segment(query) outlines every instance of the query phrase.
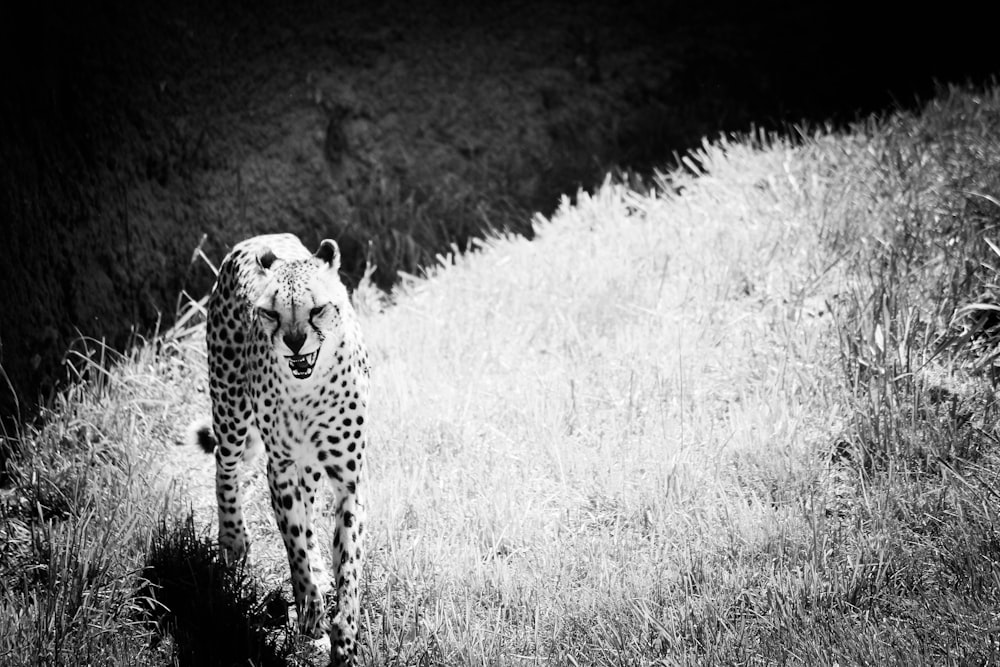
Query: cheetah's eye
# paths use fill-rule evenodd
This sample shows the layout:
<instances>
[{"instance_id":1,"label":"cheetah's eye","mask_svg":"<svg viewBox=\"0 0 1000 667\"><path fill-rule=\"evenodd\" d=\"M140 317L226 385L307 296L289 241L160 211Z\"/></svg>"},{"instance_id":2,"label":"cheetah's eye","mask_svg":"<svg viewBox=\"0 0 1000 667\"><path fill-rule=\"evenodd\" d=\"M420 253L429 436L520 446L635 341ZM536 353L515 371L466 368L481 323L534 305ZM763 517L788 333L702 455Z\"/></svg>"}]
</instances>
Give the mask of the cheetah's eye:
<instances>
[{"instance_id":1,"label":"cheetah's eye","mask_svg":"<svg viewBox=\"0 0 1000 667\"><path fill-rule=\"evenodd\" d=\"M315 318L321 316L325 312L326 306L325 304L323 305L317 306L311 309L309 313L310 318Z\"/></svg>"},{"instance_id":2,"label":"cheetah's eye","mask_svg":"<svg viewBox=\"0 0 1000 667\"><path fill-rule=\"evenodd\" d=\"M263 308L259 308L258 311L260 315L263 319L275 322L279 321L279 314L275 311Z\"/></svg>"}]
</instances>

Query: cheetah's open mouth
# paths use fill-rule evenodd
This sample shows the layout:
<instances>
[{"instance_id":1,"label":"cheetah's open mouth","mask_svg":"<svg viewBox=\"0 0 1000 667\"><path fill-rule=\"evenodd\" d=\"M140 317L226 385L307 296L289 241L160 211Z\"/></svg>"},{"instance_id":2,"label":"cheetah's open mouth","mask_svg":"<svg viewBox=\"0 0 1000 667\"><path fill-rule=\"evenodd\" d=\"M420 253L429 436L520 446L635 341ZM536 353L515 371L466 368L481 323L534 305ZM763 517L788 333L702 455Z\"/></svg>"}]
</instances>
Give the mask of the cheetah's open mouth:
<instances>
[{"instance_id":1,"label":"cheetah's open mouth","mask_svg":"<svg viewBox=\"0 0 1000 667\"><path fill-rule=\"evenodd\" d=\"M286 356L290 368L294 376L298 379L303 379L308 378L311 374L317 359L319 350L304 355L300 354Z\"/></svg>"}]
</instances>

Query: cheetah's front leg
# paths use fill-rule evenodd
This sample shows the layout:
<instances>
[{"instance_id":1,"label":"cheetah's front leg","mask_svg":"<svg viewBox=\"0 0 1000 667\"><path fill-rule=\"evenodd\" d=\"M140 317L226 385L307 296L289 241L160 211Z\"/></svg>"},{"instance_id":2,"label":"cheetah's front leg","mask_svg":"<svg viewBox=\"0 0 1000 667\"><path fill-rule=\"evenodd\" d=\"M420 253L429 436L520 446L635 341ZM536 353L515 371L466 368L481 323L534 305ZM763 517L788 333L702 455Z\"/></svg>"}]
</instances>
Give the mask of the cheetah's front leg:
<instances>
[{"instance_id":1,"label":"cheetah's front leg","mask_svg":"<svg viewBox=\"0 0 1000 667\"><path fill-rule=\"evenodd\" d=\"M323 474L309 466L305 466L300 477L300 482L305 510L305 531L307 542L307 553L313 580L319 588L321 597L331 592L331 581L320 550L315 521L315 503L321 494L320 483Z\"/></svg>"},{"instance_id":2,"label":"cheetah's front leg","mask_svg":"<svg viewBox=\"0 0 1000 667\"><path fill-rule=\"evenodd\" d=\"M218 445L215 450L216 468L216 488L219 528L219 539L220 553L225 565L232 566L245 556L247 549L247 538L242 509L241 487L238 466L242 456L242 450L232 446ZM217 441L225 442L217 437Z\"/></svg>"},{"instance_id":3,"label":"cheetah's front leg","mask_svg":"<svg viewBox=\"0 0 1000 667\"><path fill-rule=\"evenodd\" d=\"M336 580L338 600L338 608L333 620L331 632L331 649L334 664L353 664L353 658L356 651L359 617L360 578L364 555L362 537L365 516L363 504L358 496L356 481L349 485L353 492L343 494L336 511L336 531L334 535L332 555L334 576Z\"/></svg>"},{"instance_id":4,"label":"cheetah's front leg","mask_svg":"<svg viewBox=\"0 0 1000 667\"><path fill-rule=\"evenodd\" d=\"M324 602L309 562L310 550L308 531L306 500L303 496L304 490L299 482L299 473L294 461L289 459L274 462L273 455L268 462L268 475L272 504L278 527L285 545L289 563L292 585L298 617L298 630L303 635L317 640L324 636L327 628Z\"/></svg>"}]
</instances>

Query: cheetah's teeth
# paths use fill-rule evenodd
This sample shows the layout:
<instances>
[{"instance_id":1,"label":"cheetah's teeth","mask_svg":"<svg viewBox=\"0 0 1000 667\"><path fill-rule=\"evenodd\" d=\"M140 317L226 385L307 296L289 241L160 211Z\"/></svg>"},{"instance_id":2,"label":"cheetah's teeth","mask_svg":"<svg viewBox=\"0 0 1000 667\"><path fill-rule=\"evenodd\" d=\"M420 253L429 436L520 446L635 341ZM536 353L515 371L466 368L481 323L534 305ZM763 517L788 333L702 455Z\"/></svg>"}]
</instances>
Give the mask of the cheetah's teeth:
<instances>
[{"instance_id":1,"label":"cheetah's teeth","mask_svg":"<svg viewBox=\"0 0 1000 667\"><path fill-rule=\"evenodd\" d=\"M318 349L311 353L303 355L299 354L286 356L288 360L289 367L296 378L301 379L308 378L311 374L317 359L319 350Z\"/></svg>"}]
</instances>

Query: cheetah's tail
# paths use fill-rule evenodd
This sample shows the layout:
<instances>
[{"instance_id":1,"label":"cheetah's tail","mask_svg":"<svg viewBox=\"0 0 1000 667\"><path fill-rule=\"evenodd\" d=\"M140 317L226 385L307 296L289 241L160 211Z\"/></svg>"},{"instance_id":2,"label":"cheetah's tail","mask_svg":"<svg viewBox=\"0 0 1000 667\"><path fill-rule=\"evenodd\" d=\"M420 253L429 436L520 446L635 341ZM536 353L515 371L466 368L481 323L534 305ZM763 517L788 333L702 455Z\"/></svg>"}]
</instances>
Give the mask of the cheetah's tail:
<instances>
[{"instance_id":1,"label":"cheetah's tail","mask_svg":"<svg viewBox=\"0 0 1000 667\"><path fill-rule=\"evenodd\" d=\"M214 452L217 442L213 432L210 419L206 418L201 418L193 421L188 427L185 442L192 444L196 444L205 452L210 454Z\"/></svg>"},{"instance_id":2,"label":"cheetah's tail","mask_svg":"<svg viewBox=\"0 0 1000 667\"><path fill-rule=\"evenodd\" d=\"M204 452L211 454L215 452L218 442L213 430L211 420L207 418L195 419L188 427L187 436L183 442L190 444L197 444ZM243 463L251 463L265 448L260 433L256 426L251 425L248 430L242 457Z\"/></svg>"}]
</instances>

